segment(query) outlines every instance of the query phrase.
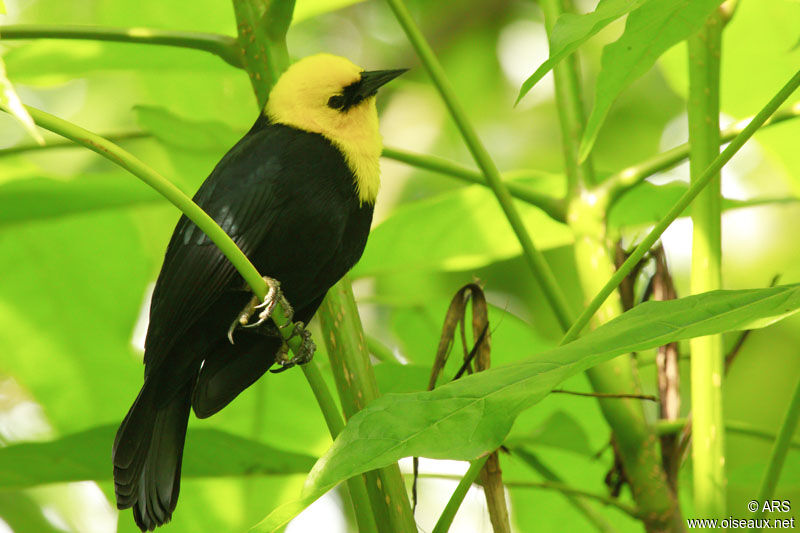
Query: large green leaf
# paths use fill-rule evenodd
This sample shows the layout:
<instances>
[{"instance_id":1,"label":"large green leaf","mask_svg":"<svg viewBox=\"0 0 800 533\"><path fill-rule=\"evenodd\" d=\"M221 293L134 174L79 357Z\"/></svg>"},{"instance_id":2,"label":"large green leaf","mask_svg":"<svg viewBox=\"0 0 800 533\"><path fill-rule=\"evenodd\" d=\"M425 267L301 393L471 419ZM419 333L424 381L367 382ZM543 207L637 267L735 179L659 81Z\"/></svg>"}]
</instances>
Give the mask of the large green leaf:
<instances>
[{"instance_id":1,"label":"large green leaf","mask_svg":"<svg viewBox=\"0 0 800 533\"><path fill-rule=\"evenodd\" d=\"M613 21L640 7L646 0L601 0L593 12L581 15L570 13L564 13L557 19L550 36L550 54L548 59L538 67L536 71L527 79L522 84L517 101L521 100L542 78L563 59L571 54L583 43Z\"/></svg>"},{"instance_id":2,"label":"large green leaf","mask_svg":"<svg viewBox=\"0 0 800 533\"><path fill-rule=\"evenodd\" d=\"M92 174L69 180L40 177L14 180L0 185L0 226L104 209L125 207L142 204L164 202L163 198L150 188L127 175L118 173Z\"/></svg>"},{"instance_id":3,"label":"large green leaf","mask_svg":"<svg viewBox=\"0 0 800 533\"><path fill-rule=\"evenodd\" d=\"M158 139L169 145L189 150L198 151L226 149L231 147L243 135L228 125L218 121L205 121L193 120L182 117L162 107L142 105L137 105L134 110L138 121L142 128L151 133Z\"/></svg>"},{"instance_id":4,"label":"large green leaf","mask_svg":"<svg viewBox=\"0 0 800 533\"><path fill-rule=\"evenodd\" d=\"M16 489L51 483L87 480L110 481L112 472L110 454L117 425L105 425L46 442L27 442L0 448L0 489ZM280 450L257 441L215 429L189 429L182 469L182 477L257 476L302 473L310 470L316 460L312 456Z\"/></svg>"},{"instance_id":5,"label":"large green leaf","mask_svg":"<svg viewBox=\"0 0 800 533\"><path fill-rule=\"evenodd\" d=\"M797 311L800 307L800 284L772 288L731 291L716 291L665 302L650 302L640 305L573 342L527 359L523 362L496 368L458 380L429 392L385 395L355 415L311 473L304 498L277 509L260 524L259 529L270 531L282 525L289 514L309 503L341 481L362 472L382 467L406 456L470 460L494 450L502 443L518 414L541 400L557 385L568 377L621 354L646 349L679 340L739 329L763 327Z\"/></svg>"},{"instance_id":6,"label":"large green leaf","mask_svg":"<svg viewBox=\"0 0 800 533\"><path fill-rule=\"evenodd\" d=\"M395 271L415 269L454 271L472 269L521 254L519 242L509 225L492 192L486 187L476 185L466 187L417 202L401 206L371 232L365 253L352 272L354 278ZM568 227L552 219L539 209L518 201L517 207L528 231L541 250L572 243L572 234Z\"/></svg>"},{"instance_id":7,"label":"large green leaf","mask_svg":"<svg viewBox=\"0 0 800 533\"><path fill-rule=\"evenodd\" d=\"M590 152L602 124L612 104L620 92L652 67L661 54L699 29L714 9L720 4L722 0L651 0L629 14L624 33L617 41L606 46L603 51L596 88L594 105L586 126L580 148L580 155L583 159Z\"/></svg>"}]
</instances>

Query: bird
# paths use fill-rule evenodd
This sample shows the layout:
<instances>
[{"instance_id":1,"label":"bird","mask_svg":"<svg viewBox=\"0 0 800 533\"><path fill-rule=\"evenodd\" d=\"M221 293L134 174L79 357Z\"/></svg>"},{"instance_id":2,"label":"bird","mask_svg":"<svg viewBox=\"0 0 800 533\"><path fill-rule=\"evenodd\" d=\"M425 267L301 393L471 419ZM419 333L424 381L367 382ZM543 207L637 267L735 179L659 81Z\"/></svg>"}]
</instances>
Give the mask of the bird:
<instances>
[{"instance_id":1,"label":"bird","mask_svg":"<svg viewBox=\"0 0 800 533\"><path fill-rule=\"evenodd\" d=\"M247 133L225 154L193 197L241 249L271 286L267 299L259 305L232 264L194 223L183 215L174 229L153 291L144 354L144 383L115 436L112 452L114 485L118 509L132 508L134 520L141 531L150 531L171 520L178 501L183 453L190 410L201 420L218 412L277 363L305 362L314 350L304 326L312 318L328 290L358 261L365 247L380 183L379 159L382 149L375 98L378 89L408 69L366 71L345 58L322 52L296 61L277 80L260 115ZM267 313L277 299L288 305L303 338L304 357L287 361L285 343ZM260 309L258 320L254 323L249 318Z\"/></svg>"}]
</instances>

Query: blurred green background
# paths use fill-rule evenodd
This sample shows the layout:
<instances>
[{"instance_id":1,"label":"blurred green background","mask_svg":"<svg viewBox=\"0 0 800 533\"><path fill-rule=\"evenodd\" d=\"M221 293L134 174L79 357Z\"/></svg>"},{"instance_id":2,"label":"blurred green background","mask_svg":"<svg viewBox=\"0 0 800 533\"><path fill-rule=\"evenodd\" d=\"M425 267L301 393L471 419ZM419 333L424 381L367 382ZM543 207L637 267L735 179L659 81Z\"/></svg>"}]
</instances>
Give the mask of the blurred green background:
<instances>
[{"instance_id":1,"label":"blurred green background","mask_svg":"<svg viewBox=\"0 0 800 533\"><path fill-rule=\"evenodd\" d=\"M134 178L93 153L72 147L5 152L32 143L22 128L7 115L0 116L0 402L0 443L43 441L120 422L139 389L146 300L179 213ZM492 306L493 362L498 365L528 356L556 343L560 333L520 254L519 247L488 190L384 159L374 233L353 278L365 329L393 349L408 367L387 366L377 372L384 391L424 389L449 298L475 276L483 281ZM258 111L247 75L208 53L184 49L105 42L42 40L0 42L8 74L23 102L120 141L125 148L192 194L224 153L253 122ZM468 1L458 3L410 1L408 5L431 43L497 165L503 172L530 169L549 173L531 182L545 192L560 194L562 154L550 75L513 108L520 84L548 55L541 11L528 0ZM299 0L288 46L294 58L322 51L340 54L368 69L411 67L411 71L378 97L385 145L440 156L474 166L451 120L385 3ZM723 219L724 287L762 287L779 273L782 283L800 282L800 206L794 201L800 192L800 121L790 121L760 132L723 171L723 194L731 199L780 198L788 202L731 211ZM800 65L800 3L788 0L743 0L724 35L722 70L723 124L754 114ZM593 154L599 173L608 174L686 141L686 49L679 44L620 96L602 129ZM541 458L570 484L592 492L605 493L604 477L611 465L608 428L593 400L555 394L521 416L511 437L527 438ZM330 443L324 422L300 371L263 378L220 414L189 427L213 428L293 452L319 457ZM750 334L725 384L725 418L775 433L800 374L800 319L793 318ZM226 1L136 2L129 0L8 0L0 24L71 24L191 30L236 35L233 9ZM86 449L108 463L107 476L101 481L0 489L0 531L135 531L131 516L114 512L108 431L107 448ZM281 503L297 497L303 474L184 477L180 503L168 531L238 531L247 529ZM591 527L559 493L510 486L513 520L518 531L585 531ZM745 503L755 496L771 445L768 440L729 432L727 441L728 505L732 517L746 517ZM525 221L577 309L583 298L575 272L569 228L520 202ZM691 223L681 218L663 239L680 296L687 295ZM581 48L583 82L590 102L602 47L618 37L625 24L618 20ZM429 531L455 482L421 482L418 524ZM800 502L800 461L795 447L787 460L776 497ZM479 497L464 507L453 531L491 531ZM614 509L596 508L622 531L640 531L640 524ZM505 480L537 479L518 460L503 458ZM34 464L0 462L4 481L36 469ZM640 374L647 393L656 392L654 365L641 365ZM687 166L658 175L659 183L688 177ZM691 517L691 482L681 485L684 516ZM642 236L645 225L618 228L626 242ZM688 366L682 365L683 413L688 413ZM565 389L590 390L584 377L565 383ZM580 11L593 10L594 2L578 2ZM239 471L249 472L245 453ZM292 531L312 531L297 523Z\"/></svg>"}]
</instances>

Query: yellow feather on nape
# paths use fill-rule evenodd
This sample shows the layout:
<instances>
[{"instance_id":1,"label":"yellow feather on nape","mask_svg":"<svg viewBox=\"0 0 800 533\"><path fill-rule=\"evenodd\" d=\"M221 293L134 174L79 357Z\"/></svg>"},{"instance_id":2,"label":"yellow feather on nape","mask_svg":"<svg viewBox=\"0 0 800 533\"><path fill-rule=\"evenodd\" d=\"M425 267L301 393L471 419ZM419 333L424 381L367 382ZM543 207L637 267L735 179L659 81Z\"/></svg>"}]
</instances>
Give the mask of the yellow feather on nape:
<instances>
[{"instance_id":1,"label":"yellow feather on nape","mask_svg":"<svg viewBox=\"0 0 800 533\"><path fill-rule=\"evenodd\" d=\"M304 58L294 64L281 76L271 92L264 111L272 122L323 135L342 152L345 160L355 177L355 186L361 204L375 202L380 185L379 159L382 151L382 141L378 127L378 118L374 95L344 112L328 107L330 97L341 93L344 88L360 80L362 69L343 57L323 53Z\"/></svg>"}]
</instances>

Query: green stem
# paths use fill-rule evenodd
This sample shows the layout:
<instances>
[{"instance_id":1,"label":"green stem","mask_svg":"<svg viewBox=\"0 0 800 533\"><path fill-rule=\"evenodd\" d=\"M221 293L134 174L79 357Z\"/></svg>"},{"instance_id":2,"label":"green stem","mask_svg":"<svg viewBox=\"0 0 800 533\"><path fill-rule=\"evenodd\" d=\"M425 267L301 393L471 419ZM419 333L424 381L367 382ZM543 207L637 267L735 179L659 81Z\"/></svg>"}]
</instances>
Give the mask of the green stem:
<instances>
[{"instance_id":1,"label":"green stem","mask_svg":"<svg viewBox=\"0 0 800 533\"><path fill-rule=\"evenodd\" d=\"M584 491L570 491L564 490L565 485L562 478L539 459L537 455L523 448L514 448L512 451L512 456L517 457L543 477L550 488L557 488L572 505L590 522L600 531L606 533L612 533L618 530L611 523L583 499L586 497L594 499L604 498L603 503L608 504L605 500L607 496L600 496L595 494L587 495L586 493L576 494ZM509 487L509 480L504 483ZM615 505L620 502L613 500Z\"/></svg>"},{"instance_id":2,"label":"green stem","mask_svg":"<svg viewBox=\"0 0 800 533\"><path fill-rule=\"evenodd\" d=\"M333 440L344 428L344 422L339 412L338 407L329 389L325 383L317 363L313 361L301 367L319 405L324 417L330 434ZM364 511L370 509L370 499L364 482L361 477L354 477L347 480L348 491L352 502L359 531L367 533L378 533L378 528L372 513Z\"/></svg>"},{"instance_id":3,"label":"green stem","mask_svg":"<svg viewBox=\"0 0 800 533\"><path fill-rule=\"evenodd\" d=\"M397 161L419 168L443 174L469 182L489 187L483 174L440 157L412 153L394 148L384 147L382 156ZM541 209L552 218L561 222L565 222L565 206L563 200L538 192L532 188L517 182L504 180L505 185L512 196ZM526 171L533 175L536 171Z\"/></svg>"},{"instance_id":4,"label":"green stem","mask_svg":"<svg viewBox=\"0 0 800 533\"><path fill-rule=\"evenodd\" d=\"M630 272L674 220L678 218L699 193L744 144L800 85L800 71L797 71L792 77L737 136L731 142L725 150L721 153L673 206L667 214L642 241L593 299L566 333L561 342L563 344L575 339L607 298Z\"/></svg>"},{"instance_id":5,"label":"green stem","mask_svg":"<svg viewBox=\"0 0 800 533\"><path fill-rule=\"evenodd\" d=\"M625 355L590 368L586 373L594 390L600 397L597 402L614 435L617 454L622 464L635 501L647 531L670 531L682 529L679 506L668 484L653 429L647 420L641 402L631 399L630 395L640 396L640 386L631 356ZM574 251L576 266L583 294L593 295L614 272L614 260L609 251L613 248L607 240L606 215L606 198L595 194L584 194L585 188L593 183L593 167L589 158L580 162L580 145L584 127L583 107L576 72L577 61L574 56L572 62L558 66L556 70L556 101L559 111L564 147L565 164L570 180L568 219L575 235ZM565 10L573 12L570 0L540 0L548 32ZM621 299L618 293L603 303L594 325L605 323L622 314L623 310Z\"/></svg>"},{"instance_id":6,"label":"green stem","mask_svg":"<svg viewBox=\"0 0 800 533\"><path fill-rule=\"evenodd\" d=\"M443 101L448 109L477 165L483 173L487 182L492 189L522 247L523 254L554 312L557 319L562 328L566 329L571 322L572 312L562 291L552 271L541 253L534 245L513 202L512 198L495 165L468 119L452 87L435 55L411 16L402 0L387 0L388 3L428 72Z\"/></svg>"},{"instance_id":7,"label":"green stem","mask_svg":"<svg viewBox=\"0 0 800 533\"><path fill-rule=\"evenodd\" d=\"M366 337L368 352L381 362L398 363L398 361L391 349L374 336L368 335Z\"/></svg>"},{"instance_id":8,"label":"green stem","mask_svg":"<svg viewBox=\"0 0 800 533\"><path fill-rule=\"evenodd\" d=\"M5 156L23 153L62 148L71 148L76 146L75 142L67 139L56 139L48 141L45 145L33 144L23 144L7 148L0 149L0 157ZM140 131L132 131L113 134L102 135L102 138L115 144L123 141L141 139L152 138L151 133Z\"/></svg>"},{"instance_id":9,"label":"green stem","mask_svg":"<svg viewBox=\"0 0 800 533\"><path fill-rule=\"evenodd\" d=\"M608 177L597 189L608 196L609 208L622 196L632 188L651 176L674 167L686 160L690 151L690 144L686 143L660 153L646 160L626 168ZM762 126L767 127L800 117L800 102L796 102L776 112ZM740 134L754 117L750 117L739 121L725 129L720 131L719 137L720 143L728 142Z\"/></svg>"},{"instance_id":10,"label":"green stem","mask_svg":"<svg viewBox=\"0 0 800 533\"><path fill-rule=\"evenodd\" d=\"M721 334L690 339L691 366L692 438L693 478L695 511L701 516L724 518L726 488L722 396L722 383L724 372L724 358ZM688 39L689 86L688 110L691 183L697 182L703 171L719 154L719 85L722 24L719 13L715 12L709 18L701 30ZM690 291L694 295L721 288L721 198L720 175L717 171L693 202L691 212L693 227Z\"/></svg>"},{"instance_id":11,"label":"green stem","mask_svg":"<svg viewBox=\"0 0 800 533\"><path fill-rule=\"evenodd\" d=\"M584 162L579 161L578 152L586 121L579 79L577 54L573 54L560 62L553 68L556 102L559 118L566 173L568 180L568 198L574 197L576 189L581 190L594 184L594 170L589 156ZM557 19L563 11L574 12L571 0L540 0L539 4L545 16L545 25L549 36Z\"/></svg>"},{"instance_id":12,"label":"green stem","mask_svg":"<svg viewBox=\"0 0 800 533\"><path fill-rule=\"evenodd\" d=\"M488 459L488 455L470 463L469 469L461 479L431 533L446 533L449 531L456 514L462 503L468 491L479 475L485 463Z\"/></svg>"},{"instance_id":13,"label":"green stem","mask_svg":"<svg viewBox=\"0 0 800 533\"><path fill-rule=\"evenodd\" d=\"M788 450L791 445L793 435L800 419L800 379L796 387L774 443L769 457L767 469L764 475L756 500L761 504L758 510L752 518L756 519L761 518L764 503L773 497Z\"/></svg>"},{"instance_id":14,"label":"green stem","mask_svg":"<svg viewBox=\"0 0 800 533\"><path fill-rule=\"evenodd\" d=\"M318 314L332 370L346 418L351 417L380 395L370 360L365 337L349 281L346 276L330 290L323 302ZM364 475L368 494L379 530L396 533L415 532L416 528L404 484L397 463L379 470L368 472Z\"/></svg>"},{"instance_id":15,"label":"green stem","mask_svg":"<svg viewBox=\"0 0 800 533\"><path fill-rule=\"evenodd\" d=\"M242 59L242 63L250 78L260 109L264 108L271 88L290 63L286 39L286 34L290 25L294 6L294 0L232 0L237 22L238 34L238 46Z\"/></svg>"},{"instance_id":16,"label":"green stem","mask_svg":"<svg viewBox=\"0 0 800 533\"><path fill-rule=\"evenodd\" d=\"M210 33L175 31L136 27L122 28L58 25L8 25L0 27L0 40L25 39L76 39L163 45L201 50L216 55L234 67L242 68L242 61L233 37Z\"/></svg>"}]
</instances>

